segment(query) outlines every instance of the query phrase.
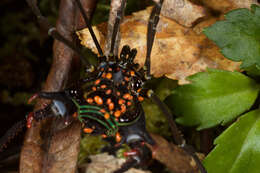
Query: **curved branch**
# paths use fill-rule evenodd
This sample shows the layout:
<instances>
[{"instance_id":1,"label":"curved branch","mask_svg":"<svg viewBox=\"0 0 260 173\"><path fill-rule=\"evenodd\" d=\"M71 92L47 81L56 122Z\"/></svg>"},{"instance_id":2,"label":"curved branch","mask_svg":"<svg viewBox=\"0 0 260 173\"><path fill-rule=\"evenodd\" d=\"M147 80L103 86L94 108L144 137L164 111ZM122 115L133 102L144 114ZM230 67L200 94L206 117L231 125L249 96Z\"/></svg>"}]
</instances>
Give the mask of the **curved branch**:
<instances>
[{"instance_id":1,"label":"curved branch","mask_svg":"<svg viewBox=\"0 0 260 173\"><path fill-rule=\"evenodd\" d=\"M63 122L59 120L55 121L51 120L43 121L37 123L33 123L33 126L27 132L21 154L20 163L20 173L38 173L43 172L48 173L52 172L59 173L64 173L64 169L68 172L75 172L76 168L77 158L79 149L80 133L81 126L77 123L73 123L68 127L60 130L60 126ZM73 51L62 43L54 40L53 51L53 61L52 66L47 78L46 83L43 89L45 91L58 91L64 89L68 80L75 55ZM81 16L76 13L76 6L73 0L61 0L60 5L59 17L56 26L59 32L67 39L73 41L73 34L76 29L83 26ZM82 3L87 12L92 12L94 6L95 8L96 1L92 1L92 4L82 0ZM46 100L39 100L35 109L39 109L43 107L43 105L47 103Z\"/></svg>"}]
</instances>

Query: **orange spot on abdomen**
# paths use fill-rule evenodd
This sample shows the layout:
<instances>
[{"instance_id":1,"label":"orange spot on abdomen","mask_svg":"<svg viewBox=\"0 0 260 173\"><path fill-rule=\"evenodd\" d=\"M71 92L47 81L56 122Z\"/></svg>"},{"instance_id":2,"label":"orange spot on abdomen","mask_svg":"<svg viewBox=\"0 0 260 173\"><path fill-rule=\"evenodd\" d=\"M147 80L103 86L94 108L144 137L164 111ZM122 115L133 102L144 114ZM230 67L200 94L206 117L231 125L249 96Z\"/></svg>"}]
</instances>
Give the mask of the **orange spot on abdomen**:
<instances>
[{"instance_id":1,"label":"orange spot on abdomen","mask_svg":"<svg viewBox=\"0 0 260 173\"><path fill-rule=\"evenodd\" d=\"M110 117L111 116L107 113L104 115L105 119L109 119Z\"/></svg>"},{"instance_id":2,"label":"orange spot on abdomen","mask_svg":"<svg viewBox=\"0 0 260 173\"><path fill-rule=\"evenodd\" d=\"M95 85L98 85L99 84L101 80L99 79L95 81Z\"/></svg>"},{"instance_id":3,"label":"orange spot on abdomen","mask_svg":"<svg viewBox=\"0 0 260 173\"><path fill-rule=\"evenodd\" d=\"M106 112L105 109L101 109L100 112L105 113Z\"/></svg>"},{"instance_id":4,"label":"orange spot on abdomen","mask_svg":"<svg viewBox=\"0 0 260 173\"><path fill-rule=\"evenodd\" d=\"M112 92L111 88L110 90L109 88L106 92L107 95L111 94Z\"/></svg>"},{"instance_id":5,"label":"orange spot on abdomen","mask_svg":"<svg viewBox=\"0 0 260 173\"><path fill-rule=\"evenodd\" d=\"M91 98L87 98L87 100L86 100L89 104L93 103L93 99Z\"/></svg>"},{"instance_id":6,"label":"orange spot on abdomen","mask_svg":"<svg viewBox=\"0 0 260 173\"><path fill-rule=\"evenodd\" d=\"M114 112L114 116L116 117L120 117L121 113L122 112L118 110Z\"/></svg>"},{"instance_id":7,"label":"orange spot on abdomen","mask_svg":"<svg viewBox=\"0 0 260 173\"><path fill-rule=\"evenodd\" d=\"M105 85L101 85L100 88L104 89L108 86Z\"/></svg>"},{"instance_id":8,"label":"orange spot on abdomen","mask_svg":"<svg viewBox=\"0 0 260 173\"><path fill-rule=\"evenodd\" d=\"M121 106L121 111L122 113L126 112L126 107L123 103Z\"/></svg>"},{"instance_id":9,"label":"orange spot on abdomen","mask_svg":"<svg viewBox=\"0 0 260 173\"><path fill-rule=\"evenodd\" d=\"M119 103L120 105L125 103L125 100L121 99L119 99L118 101L118 105Z\"/></svg>"},{"instance_id":10,"label":"orange spot on abdomen","mask_svg":"<svg viewBox=\"0 0 260 173\"><path fill-rule=\"evenodd\" d=\"M123 98L128 100L132 100L133 98L133 96L128 93L124 94Z\"/></svg>"},{"instance_id":11,"label":"orange spot on abdomen","mask_svg":"<svg viewBox=\"0 0 260 173\"><path fill-rule=\"evenodd\" d=\"M111 98L108 98L106 102L108 104L110 104L112 102Z\"/></svg>"},{"instance_id":12,"label":"orange spot on abdomen","mask_svg":"<svg viewBox=\"0 0 260 173\"><path fill-rule=\"evenodd\" d=\"M89 128L85 128L82 130L86 133L92 133L93 131L93 129Z\"/></svg>"},{"instance_id":13,"label":"orange spot on abdomen","mask_svg":"<svg viewBox=\"0 0 260 173\"><path fill-rule=\"evenodd\" d=\"M130 75L133 76L135 75L135 72L134 71L130 71Z\"/></svg>"},{"instance_id":14,"label":"orange spot on abdomen","mask_svg":"<svg viewBox=\"0 0 260 173\"><path fill-rule=\"evenodd\" d=\"M101 97L100 96L96 96L95 95L94 100L98 105L102 105L103 103L103 101Z\"/></svg>"},{"instance_id":15,"label":"orange spot on abdomen","mask_svg":"<svg viewBox=\"0 0 260 173\"><path fill-rule=\"evenodd\" d=\"M111 104L110 102L108 106L110 111L112 111L114 108L114 103L111 102Z\"/></svg>"},{"instance_id":16,"label":"orange spot on abdomen","mask_svg":"<svg viewBox=\"0 0 260 173\"><path fill-rule=\"evenodd\" d=\"M131 106L132 104L129 100L127 103L127 106Z\"/></svg>"},{"instance_id":17,"label":"orange spot on abdomen","mask_svg":"<svg viewBox=\"0 0 260 173\"><path fill-rule=\"evenodd\" d=\"M140 96L139 95L138 99L140 102L144 100L144 98Z\"/></svg>"},{"instance_id":18,"label":"orange spot on abdomen","mask_svg":"<svg viewBox=\"0 0 260 173\"><path fill-rule=\"evenodd\" d=\"M112 74L111 73L107 73L106 76L107 79L111 79L112 78Z\"/></svg>"},{"instance_id":19,"label":"orange spot on abdomen","mask_svg":"<svg viewBox=\"0 0 260 173\"><path fill-rule=\"evenodd\" d=\"M120 142L121 140L121 136L117 131L116 136L116 142Z\"/></svg>"}]
</instances>

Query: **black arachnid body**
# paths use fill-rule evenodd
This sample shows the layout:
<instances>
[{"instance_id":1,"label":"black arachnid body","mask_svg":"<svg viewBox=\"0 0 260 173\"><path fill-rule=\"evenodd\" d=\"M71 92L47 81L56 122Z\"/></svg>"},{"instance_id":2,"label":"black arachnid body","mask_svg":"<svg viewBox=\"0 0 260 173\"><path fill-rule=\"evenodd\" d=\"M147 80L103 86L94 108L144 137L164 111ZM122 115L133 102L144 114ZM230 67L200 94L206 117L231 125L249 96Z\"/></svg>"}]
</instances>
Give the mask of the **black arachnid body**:
<instances>
[{"instance_id":1,"label":"black arachnid body","mask_svg":"<svg viewBox=\"0 0 260 173\"><path fill-rule=\"evenodd\" d=\"M140 102L144 100L145 95L151 91L142 88L145 80L143 69L137 71L135 67L139 66L133 63L133 59L137 53L135 49L131 50L128 46L124 46L120 55L120 60L113 56L114 61L112 60L107 61L105 57L101 58L101 61L98 67L93 72L89 72L89 77L83 80L76 86L61 92L50 92L52 93L42 92L38 93L31 97L30 102L38 97L52 100L52 104L48 105L43 109L30 113L27 119L27 127L30 128L32 120L35 119L38 121L46 117L55 116L70 117L71 115L80 121L83 125L83 129L84 133L99 134L105 137L115 136L117 142L121 144L140 140L145 141L153 146L154 142L145 129L145 123L144 112Z\"/></svg>"},{"instance_id":2,"label":"black arachnid body","mask_svg":"<svg viewBox=\"0 0 260 173\"><path fill-rule=\"evenodd\" d=\"M100 135L104 137L114 137L118 146L125 143L129 144L135 154L131 157L133 162L129 162L124 165L121 170L115 172L125 172L125 167L129 167L142 163L143 153L143 147L145 142L155 147L156 144L147 131L145 125L145 117L141 102L146 98L151 99L162 111L168 119L173 133L174 139L176 144L185 149L193 156L202 173L206 172L199 160L186 146L185 141L179 133L170 113L165 105L159 99L152 90L143 87L146 81L151 78L150 69L150 57L157 24L159 21L159 16L163 0L154 6L149 19L147 35L147 52L145 66L140 68L138 64L134 63L134 58L137 53L136 49L131 49L126 44L122 49L119 57L113 54L114 50L116 37L126 0L122 0L122 4L117 13L113 30L111 41L110 54L106 57L102 51L86 15L79 0L75 0L94 41L99 54L99 64L95 67L82 57L78 48L72 43L66 39L54 28L50 25L45 17L41 13L34 0L27 0L27 2L42 25L48 29L50 35L55 39L59 40L78 53L82 61L86 66L86 72L88 77L80 80L70 88L57 92L40 92L31 97L29 101L30 102L37 98L47 99L53 101L42 109L29 113L25 121L19 122L1 139L0 143L3 147L8 141L8 139L14 135L14 131L25 125L30 128L34 120L39 121L48 117L60 117L64 118L66 123L72 118L80 121L82 126L83 132L91 134Z\"/></svg>"}]
</instances>

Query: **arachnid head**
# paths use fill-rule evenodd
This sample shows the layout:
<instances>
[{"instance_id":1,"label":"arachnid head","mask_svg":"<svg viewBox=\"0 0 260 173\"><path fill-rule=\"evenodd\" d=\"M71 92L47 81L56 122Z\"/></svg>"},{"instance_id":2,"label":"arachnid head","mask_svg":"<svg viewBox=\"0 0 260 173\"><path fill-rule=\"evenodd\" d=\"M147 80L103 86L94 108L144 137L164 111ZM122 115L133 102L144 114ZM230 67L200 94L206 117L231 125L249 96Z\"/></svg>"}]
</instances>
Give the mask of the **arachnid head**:
<instances>
[{"instance_id":1,"label":"arachnid head","mask_svg":"<svg viewBox=\"0 0 260 173\"><path fill-rule=\"evenodd\" d=\"M145 80L144 76L145 76L143 68L138 69L139 65L133 62L137 52L136 48L131 50L129 46L125 45L122 49L121 53L120 54L120 59L116 56L108 56L108 58L104 57L102 57L102 59L97 69L99 71L99 76L100 76L105 79L112 81L115 86L119 86L126 87L126 89L132 92L137 93L139 89L141 89L143 85Z\"/></svg>"}]
</instances>

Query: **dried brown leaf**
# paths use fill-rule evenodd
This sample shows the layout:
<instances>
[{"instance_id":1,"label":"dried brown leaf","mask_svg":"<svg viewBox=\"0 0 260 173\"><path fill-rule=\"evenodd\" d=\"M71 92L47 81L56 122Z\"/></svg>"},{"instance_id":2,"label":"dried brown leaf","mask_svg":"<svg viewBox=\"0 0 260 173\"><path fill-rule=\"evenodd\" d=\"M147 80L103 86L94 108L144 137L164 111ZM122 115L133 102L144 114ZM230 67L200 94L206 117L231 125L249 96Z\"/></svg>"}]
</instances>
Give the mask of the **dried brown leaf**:
<instances>
[{"instance_id":1,"label":"dried brown leaf","mask_svg":"<svg viewBox=\"0 0 260 173\"><path fill-rule=\"evenodd\" d=\"M209 8L220 12L222 13L226 13L231 10L238 8L251 8L249 7L253 4L259 4L257 0L199 0L200 2Z\"/></svg>"},{"instance_id":2,"label":"dried brown leaf","mask_svg":"<svg viewBox=\"0 0 260 173\"><path fill-rule=\"evenodd\" d=\"M202 29L206 26L208 26L217 20L213 18L204 21L192 28L187 28L166 17L161 16L160 21L157 27L157 32L152 51L151 58L151 72L155 77L159 77L165 74L168 78L179 80L180 85L188 82L184 79L188 76L204 70L209 67L212 68L218 68L228 70L238 70L239 63L232 62L225 58L223 56L212 42L207 39L205 35L201 33ZM147 8L147 9L139 12L133 13L133 15L125 18L124 22L122 22L120 30L121 32L121 40L119 48L120 50L123 45L128 45L132 48L136 48L138 51L135 61L141 65L144 65L146 50L146 40L147 22L152 8ZM95 47L87 29L84 30L78 32L79 37L82 41L81 43L85 46L90 48L97 54ZM106 33L104 32L104 23L97 28L94 28L100 40L102 47Z\"/></svg>"},{"instance_id":3,"label":"dried brown leaf","mask_svg":"<svg viewBox=\"0 0 260 173\"><path fill-rule=\"evenodd\" d=\"M173 172L184 173L197 173L199 172L195 161L194 160L191 156L187 154L187 152L177 146L172 143L170 143L162 137L154 134L151 134L156 143L159 144L153 154L154 158L158 160L165 165L166 165L167 168Z\"/></svg>"},{"instance_id":4,"label":"dried brown leaf","mask_svg":"<svg viewBox=\"0 0 260 173\"><path fill-rule=\"evenodd\" d=\"M260 1L257 0L228 0L231 1L233 5L233 9L240 8L246 8L250 9L250 8L252 4L256 4L260 5L258 2Z\"/></svg>"},{"instance_id":5,"label":"dried brown leaf","mask_svg":"<svg viewBox=\"0 0 260 173\"><path fill-rule=\"evenodd\" d=\"M178 23L187 27L191 27L195 22L203 17L205 17L206 13L204 12L206 11L203 6L200 6L190 2L191 1L185 0L165 0L162 7L162 15L169 18L174 20L178 22Z\"/></svg>"},{"instance_id":6,"label":"dried brown leaf","mask_svg":"<svg viewBox=\"0 0 260 173\"><path fill-rule=\"evenodd\" d=\"M116 158L113 156L106 153L104 153L100 154L91 156L90 155L91 163L83 165L81 167L82 172L87 173L114 173L112 172L120 168L121 166L126 160L121 158ZM127 173L150 173L150 171L145 171L133 168L132 168L125 172Z\"/></svg>"}]
</instances>

